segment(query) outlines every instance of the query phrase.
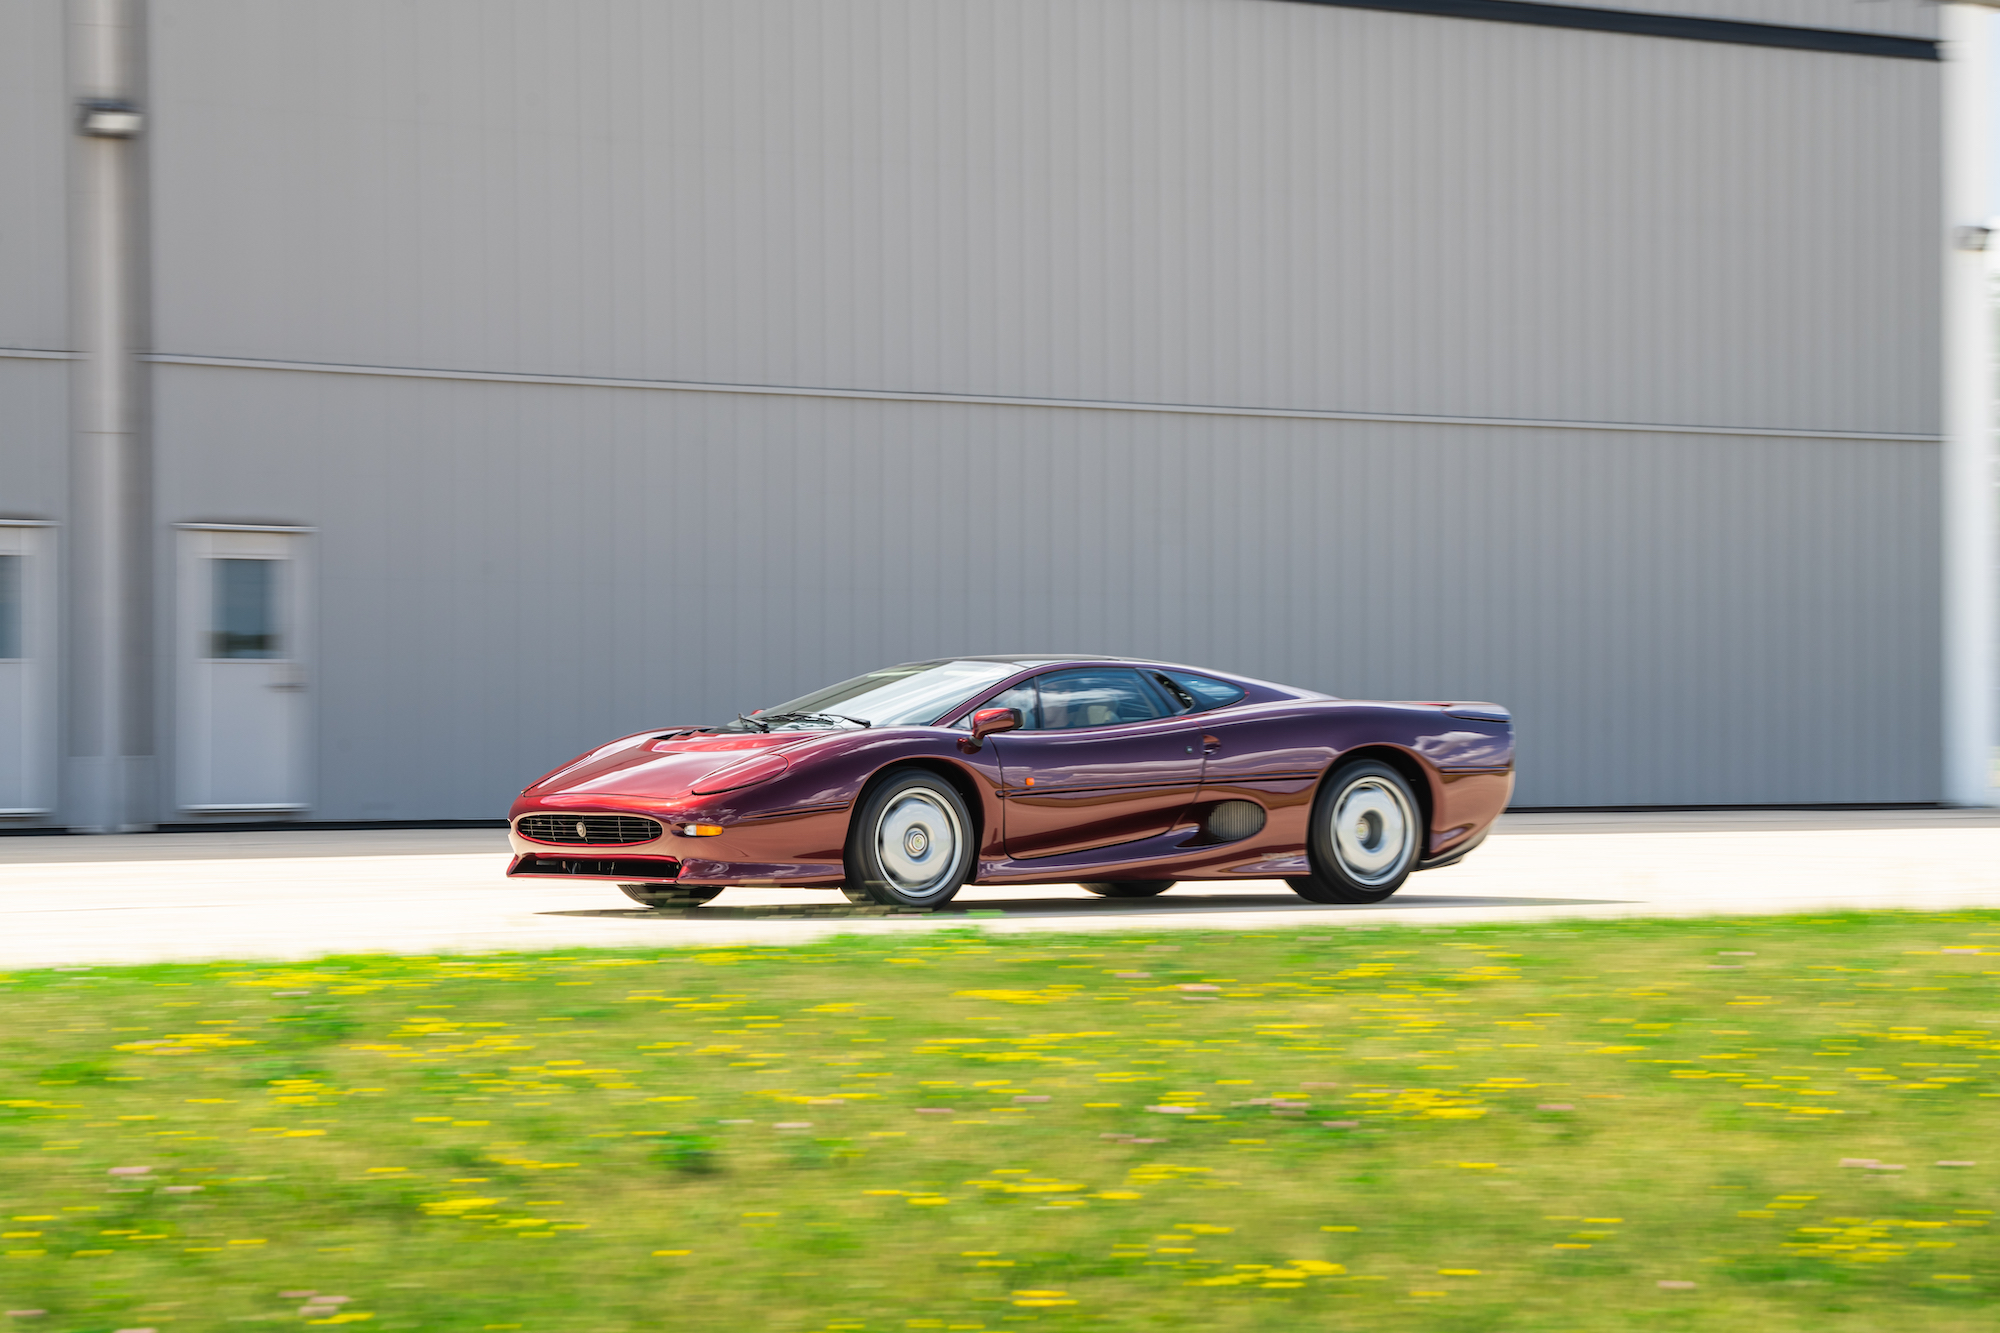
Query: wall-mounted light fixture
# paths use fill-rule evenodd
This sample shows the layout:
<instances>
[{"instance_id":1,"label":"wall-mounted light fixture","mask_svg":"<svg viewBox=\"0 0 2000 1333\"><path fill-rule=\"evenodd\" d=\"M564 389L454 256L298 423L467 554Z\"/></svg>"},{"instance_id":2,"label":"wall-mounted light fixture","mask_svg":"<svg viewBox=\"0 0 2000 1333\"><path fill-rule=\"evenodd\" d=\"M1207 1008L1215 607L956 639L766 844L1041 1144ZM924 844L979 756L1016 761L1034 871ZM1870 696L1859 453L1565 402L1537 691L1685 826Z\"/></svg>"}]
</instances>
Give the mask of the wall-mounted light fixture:
<instances>
[{"instance_id":1,"label":"wall-mounted light fixture","mask_svg":"<svg viewBox=\"0 0 2000 1333\"><path fill-rule=\"evenodd\" d=\"M1994 229L1983 225L1968 225L1954 228L1954 243L1958 250L1975 252L1987 250L1990 246Z\"/></svg>"},{"instance_id":2,"label":"wall-mounted light fixture","mask_svg":"<svg viewBox=\"0 0 2000 1333\"><path fill-rule=\"evenodd\" d=\"M96 99L80 102L78 126L81 133L88 136L104 138L129 139L138 136L143 128L144 116L135 104L124 100Z\"/></svg>"}]
</instances>

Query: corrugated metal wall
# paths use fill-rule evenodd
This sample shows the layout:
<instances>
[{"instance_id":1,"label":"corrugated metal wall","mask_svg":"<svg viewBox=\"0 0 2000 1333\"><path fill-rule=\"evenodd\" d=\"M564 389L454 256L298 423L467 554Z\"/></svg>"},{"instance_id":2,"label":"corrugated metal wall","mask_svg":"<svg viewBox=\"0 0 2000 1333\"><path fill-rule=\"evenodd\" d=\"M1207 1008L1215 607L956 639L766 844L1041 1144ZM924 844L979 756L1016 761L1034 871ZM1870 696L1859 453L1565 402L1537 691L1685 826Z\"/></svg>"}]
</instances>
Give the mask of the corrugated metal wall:
<instances>
[{"instance_id":1,"label":"corrugated metal wall","mask_svg":"<svg viewBox=\"0 0 2000 1333\"><path fill-rule=\"evenodd\" d=\"M1252 0L588 0L356 0L336 6L265 0L175 0L155 31L158 338L173 352L546 373L1373 411L1878 431L1937 430L1937 69L1921 62L1654 39Z\"/></svg>"},{"instance_id":2,"label":"corrugated metal wall","mask_svg":"<svg viewBox=\"0 0 2000 1333\"><path fill-rule=\"evenodd\" d=\"M1498 697L1520 711L1524 804L1569 805L1921 800L1936 793L1936 453L1927 445L1354 423L419 381L163 366L163 505L178 515L309 518L321 525L321 809L327 818L476 817L589 741L650 725L722 719L882 663L959 652L1042 650L1160 654L1354 695Z\"/></svg>"},{"instance_id":3,"label":"corrugated metal wall","mask_svg":"<svg viewBox=\"0 0 2000 1333\"><path fill-rule=\"evenodd\" d=\"M63 361L5 355L8 350L60 351L68 347L68 268L65 235L69 125L61 0L11 0L0 8L0 517L58 518L64 511L68 412L68 365Z\"/></svg>"},{"instance_id":4,"label":"corrugated metal wall","mask_svg":"<svg viewBox=\"0 0 2000 1333\"><path fill-rule=\"evenodd\" d=\"M0 183L0 295L0 348L60 349L67 346L68 274L65 237L69 129L62 0L12 0L0 8Z\"/></svg>"},{"instance_id":5,"label":"corrugated metal wall","mask_svg":"<svg viewBox=\"0 0 2000 1333\"><path fill-rule=\"evenodd\" d=\"M164 354L714 383L1726 428L1727 434L1338 421L401 379L172 364L155 367L159 519L289 521L318 527L317 818L487 818L533 773L622 728L722 716L880 662L942 653L1051 648L1163 654L1355 695L1492 697L1516 706L1524 731L1521 803L1539 805L1928 801L1938 794L1937 446L1759 431L1925 436L1938 431L1938 68L1931 64L1244 0L992 0L164 0L151 10L154 325ZM1644 0L1643 8L1926 35L1934 19L1910 0Z\"/></svg>"}]
</instances>

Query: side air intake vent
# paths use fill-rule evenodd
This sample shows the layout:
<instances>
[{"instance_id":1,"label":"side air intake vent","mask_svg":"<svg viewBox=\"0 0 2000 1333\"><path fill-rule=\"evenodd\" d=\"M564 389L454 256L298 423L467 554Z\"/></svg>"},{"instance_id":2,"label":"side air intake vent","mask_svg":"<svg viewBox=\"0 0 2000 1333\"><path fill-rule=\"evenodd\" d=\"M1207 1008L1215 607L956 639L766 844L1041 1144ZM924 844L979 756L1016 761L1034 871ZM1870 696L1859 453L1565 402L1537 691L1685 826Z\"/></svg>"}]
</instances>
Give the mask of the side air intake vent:
<instances>
[{"instance_id":1,"label":"side air intake vent","mask_svg":"<svg viewBox=\"0 0 2000 1333\"><path fill-rule=\"evenodd\" d=\"M524 816L516 824L517 831L521 836L538 842L560 845L631 845L653 841L663 835L662 825L653 819L627 815L538 813Z\"/></svg>"},{"instance_id":2,"label":"side air intake vent","mask_svg":"<svg viewBox=\"0 0 2000 1333\"><path fill-rule=\"evenodd\" d=\"M1208 840L1222 843L1239 841L1260 832L1266 823L1266 814L1262 807L1253 802L1242 800L1228 800L1215 805L1202 820L1202 829Z\"/></svg>"}]
</instances>

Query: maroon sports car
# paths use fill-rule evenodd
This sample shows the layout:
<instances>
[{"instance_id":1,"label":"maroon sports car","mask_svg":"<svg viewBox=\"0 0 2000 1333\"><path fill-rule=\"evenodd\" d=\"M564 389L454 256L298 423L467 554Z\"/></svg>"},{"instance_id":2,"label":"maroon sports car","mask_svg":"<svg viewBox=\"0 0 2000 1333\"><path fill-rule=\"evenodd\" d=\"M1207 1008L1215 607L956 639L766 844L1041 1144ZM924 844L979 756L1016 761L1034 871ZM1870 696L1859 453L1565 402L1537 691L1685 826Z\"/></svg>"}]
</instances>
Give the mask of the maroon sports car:
<instances>
[{"instance_id":1,"label":"maroon sports car","mask_svg":"<svg viewBox=\"0 0 2000 1333\"><path fill-rule=\"evenodd\" d=\"M852 901L932 909L967 885L1075 883L1106 897L1154 896L1181 880L1285 879L1299 895L1319 903L1371 903L1391 896L1413 871L1454 864L1482 841L1513 788L1511 715L1489 702L1363 702L1182 665L1100 656L967 656L892 666L714 726L648 729L593 750L529 785L511 809L512 876L606 879L646 906L694 906L735 885L840 889Z\"/></svg>"}]
</instances>

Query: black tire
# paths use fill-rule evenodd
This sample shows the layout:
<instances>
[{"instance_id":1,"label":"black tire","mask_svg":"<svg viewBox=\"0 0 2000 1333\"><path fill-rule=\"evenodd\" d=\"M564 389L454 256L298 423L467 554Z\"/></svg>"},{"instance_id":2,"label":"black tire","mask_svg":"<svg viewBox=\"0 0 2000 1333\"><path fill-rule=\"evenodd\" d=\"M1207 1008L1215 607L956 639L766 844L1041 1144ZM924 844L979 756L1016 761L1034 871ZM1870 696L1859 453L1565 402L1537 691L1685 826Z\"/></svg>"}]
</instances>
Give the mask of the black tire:
<instances>
[{"instance_id":1,"label":"black tire","mask_svg":"<svg viewBox=\"0 0 2000 1333\"><path fill-rule=\"evenodd\" d=\"M971 875L976 852L974 824L963 800L953 785L928 770L910 768L892 770L865 795L851 820L844 859L847 877L842 890L850 901L909 908L935 908L951 900Z\"/></svg>"},{"instance_id":2,"label":"black tire","mask_svg":"<svg viewBox=\"0 0 2000 1333\"><path fill-rule=\"evenodd\" d=\"M1175 886L1176 880L1124 880L1111 881L1080 882L1080 887L1096 895L1117 898L1140 898L1156 896Z\"/></svg>"},{"instance_id":3,"label":"black tire","mask_svg":"<svg viewBox=\"0 0 2000 1333\"><path fill-rule=\"evenodd\" d=\"M1323 782L1314 803L1307 849L1313 874L1287 880L1296 893L1310 901L1329 904L1367 904L1386 900L1401 887L1418 862L1424 839L1423 809L1402 773L1379 761L1364 760L1338 766Z\"/></svg>"},{"instance_id":4,"label":"black tire","mask_svg":"<svg viewBox=\"0 0 2000 1333\"><path fill-rule=\"evenodd\" d=\"M695 907L711 901L723 891L722 886L682 886L670 884L645 883L641 884L618 884L619 889L631 900L649 908Z\"/></svg>"}]
</instances>

